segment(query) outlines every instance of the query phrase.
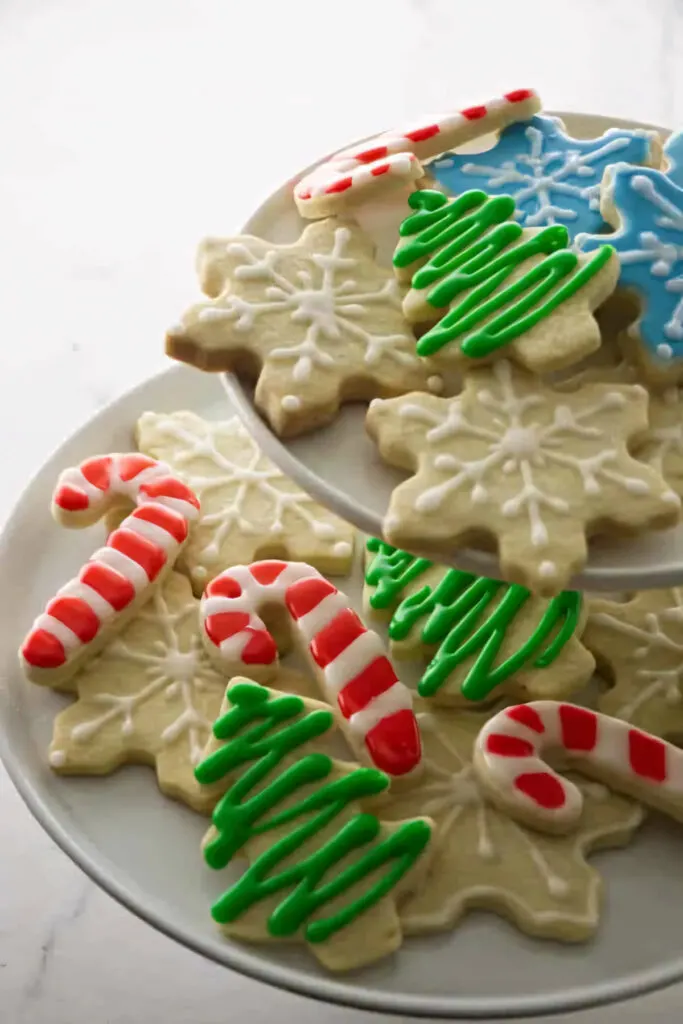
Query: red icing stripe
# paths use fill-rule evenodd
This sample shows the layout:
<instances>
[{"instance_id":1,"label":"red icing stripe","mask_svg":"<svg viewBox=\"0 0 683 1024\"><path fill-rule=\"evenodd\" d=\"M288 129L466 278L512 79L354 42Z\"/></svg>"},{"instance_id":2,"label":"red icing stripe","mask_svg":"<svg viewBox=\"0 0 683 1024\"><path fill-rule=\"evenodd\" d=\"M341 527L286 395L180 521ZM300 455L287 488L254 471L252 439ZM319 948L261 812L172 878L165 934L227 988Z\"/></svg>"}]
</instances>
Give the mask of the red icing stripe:
<instances>
[{"instance_id":1,"label":"red icing stripe","mask_svg":"<svg viewBox=\"0 0 683 1024\"><path fill-rule=\"evenodd\" d=\"M287 562L276 560L266 560L254 563L249 567L249 571L253 578L259 583L263 585L268 585L274 582L282 573L287 566Z\"/></svg>"},{"instance_id":2,"label":"red icing stripe","mask_svg":"<svg viewBox=\"0 0 683 1024\"><path fill-rule=\"evenodd\" d=\"M477 120L486 116L487 112L487 107L482 105L467 108L461 111L462 116L468 120Z\"/></svg>"},{"instance_id":3,"label":"red icing stripe","mask_svg":"<svg viewBox=\"0 0 683 1024\"><path fill-rule=\"evenodd\" d=\"M347 683L338 694L338 705L344 717L348 719L353 714L363 709L375 698L385 692L399 680L387 656L380 656L374 660L356 676Z\"/></svg>"},{"instance_id":4,"label":"red icing stripe","mask_svg":"<svg viewBox=\"0 0 683 1024\"><path fill-rule=\"evenodd\" d=\"M56 491L53 497L54 504L66 511L80 511L89 508L90 501L86 493L82 490L69 485L62 485Z\"/></svg>"},{"instance_id":5,"label":"red icing stripe","mask_svg":"<svg viewBox=\"0 0 683 1024\"><path fill-rule=\"evenodd\" d=\"M322 669L329 664L359 636L366 632L365 627L354 611L346 609L336 615L334 619L316 635L310 644L310 652L315 661Z\"/></svg>"},{"instance_id":6,"label":"red icing stripe","mask_svg":"<svg viewBox=\"0 0 683 1024\"><path fill-rule=\"evenodd\" d=\"M439 125L433 124L428 126L405 133L405 137L414 142L418 142L425 141L430 138L439 134L440 130Z\"/></svg>"},{"instance_id":7,"label":"red icing stripe","mask_svg":"<svg viewBox=\"0 0 683 1024\"><path fill-rule=\"evenodd\" d=\"M326 579L313 577L295 582L288 588L285 597L286 606L296 621L318 606L324 598L337 592L337 588Z\"/></svg>"},{"instance_id":8,"label":"red icing stripe","mask_svg":"<svg viewBox=\"0 0 683 1024\"><path fill-rule=\"evenodd\" d=\"M146 469L156 465L156 460L140 454L131 454L119 456L118 465L119 473L121 480L126 482L130 480Z\"/></svg>"},{"instance_id":9,"label":"red icing stripe","mask_svg":"<svg viewBox=\"0 0 683 1024\"><path fill-rule=\"evenodd\" d=\"M100 620L96 613L91 609L87 603L80 598L71 596L57 596L46 606L46 613L50 615L70 629L79 639L84 644L90 642L96 635L100 626Z\"/></svg>"},{"instance_id":10,"label":"red icing stripe","mask_svg":"<svg viewBox=\"0 0 683 1024\"><path fill-rule=\"evenodd\" d=\"M518 705L506 710L507 717L526 726L536 732L542 734L546 731L541 718L538 713L527 705Z\"/></svg>"},{"instance_id":11,"label":"red icing stripe","mask_svg":"<svg viewBox=\"0 0 683 1024\"><path fill-rule=\"evenodd\" d=\"M176 542L180 544L186 539L188 532L188 525L183 516L158 504L146 504L135 509L132 514L133 518L154 524L164 530L174 538Z\"/></svg>"},{"instance_id":12,"label":"red icing stripe","mask_svg":"<svg viewBox=\"0 0 683 1024\"><path fill-rule=\"evenodd\" d=\"M388 150L386 146L379 146L372 149L366 150L356 154L354 158L358 161L364 163L369 163L388 155Z\"/></svg>"},{"instance_id":13,"label":"red icing stripe","mask_svg":"<svg viewBox=\"0 0 683 1024\"><path fill-rule=\"evenodd\" d=\"M527 796L540 807L547 809L556 809L563 806L565 802L565 794L564 789L560 781L548 772L537 772L535 773L521 773L514 781L514 785L519 791Z\"/></svg>"},{"instance_id":14,"label":"red icing stripe","mask_svg":"<svg viewBox=\"0 0 683 1024\"><path fill-rule=\"evenodd\" d=\"M238 598L242 593L242 588L238 581L229 576L220 575L207 586L207 596L220 596L228 598Z\"/></svg>"},{"instance_id":15,"label":"red icing stripe","mask_svg":"<svg viewBox=\"0 0 683 1024\"><path fill-rule=\"evenodd\" d=\"M387 162L371 170L371 176L380 176L386 173L390 170L390 166Z\"/></svg>"},{"instance_id":16,"label":"red icing stripe","mask_svg":"<svg viewBox=\"0 0 683 1024\"><path fill-rule=\"evenodd\" d=\"M373 762L378 768L394 776L403 775L415 768L421 757L421 745L419 729L415 716L411 710L403 709L379 721L366 735L365 742Z\"/></svg>"},{"instance_id":17,"label":"red icing stripe","mask_svg":"<svg viewBox=\"0 0 683 1024\"><path fill-rule=\"evenodd\" d=\"M192 490L175 477L168 476L160 478L141 484L140 489L140 493L146 495L151 498L159 498L168 497L185 501L189 503L196 508L199 509L199 502Z\"/></svg>"},{"instance_id":18,"label":"red icing stripe","mask_svg":"<svg viewBox=\"0 0 683 1024\"><path fill-rule=\"evenodd\" d=\"M329 186L325 189L326 193L339 193L348 190L353 184L351 176L348 176L341 179Z\"/></svg>"},{"instance_id":19,"label":"red icing stripe","mask_svg":"<svg viewBox=\"0 0 683 1024\"><path fill-rule=\"evenodd\" d=\"M298 193L299 198L306 200L310 199L312 195L310 189L306 190L300 190Z\"/></svg>"},{"instance_id":20,"label":"red icing stripe","mask_svg":"<svg viewBox=\"0 0 683 1024\"><path fill-rule=\"evenodd\" d=\"M155 580L166 561L166 554L160 547L147 539L124 528L120 528L111 533L106 545L125 555L140 565L147 575L150 581Z\"/></svg>"},{"instance_id":21,"label":"red icing stripe","mask_svg":"<svg viewBox=\"0 0 683 1024\"><path fill-rule=\"evenodd\" d=\"M562 742L565 749L569 751L589 752L593 750L597 742L598 734L598 721L596 713L587 709L567 704L561 704L558 711L561 728Z\"/></svg>"},{"instance_id":22,"label":"red icing stripe","mask_svg":"<svg viewBox=\"0 0 683 1024\"><path fill-rule=\"evenodd\" d=\"M109 566L96 562L88 562L79 574L80 581L89 586L110 604L116 611L120 611L128 605L135 597L135 589L131 581Z\"/></svg>"},{"instance_id":23,"label":"red icing stripe","mask_svg":"<svg viewBox=\"0 0 683 1024\"><path fill-rule=\"evenodd\" d=\"M516 103L521 102L534 96L534 91L527 89L518 89L520 90L515 90L508 93L504 94L504 98L511 103Z\"/></svg>"},{"instance_id":24,"label":"red icing stripe","mask_svg":"<svg viewBox=\"0 0 683 1024\"><path fill-rule=\"evenodd\" d=\"M218 646L226 639L233 636L246 628L249 624L250 616L247 612L239 611L216 613L208 617L205 624L206 633L214 644Z\"/></svg>"},{"instance_id":25,"label":"red icing stripe","mask_svg":"<svg viewBox=\"0 0 683 1024\"><path fill-rule=\"evenodd\" d=\"M277 660L278 654L277 647L271 635L262 629L258 630L249 627L247 632L253 633L242 652L242 661L246 664L253 664L268 665L272 664Z\"/></svg>"},{"instance_id":26,"label":"red icing stripe","mask_svg":"<svg viewBox=\"0 0 683 1024\"><path fill-rule=\"evenodd\" d=\"M635 729L630 729L628 735L629 759L631 767L635 774L642 778L661 783L667 778L667 756L666 745L662 740Z\"/></svg>"},{"instance_id":27,"label":"red icing stripe","mask_svg":"<svg viewBox=\"0 0 683 1024\"><path fill-rule=\"evenodd\" d=\"M26 662L34 667L51 669L56 668L64 664L66 660L66 652L61 642L54 636L43 629L38 629L31 632L22 646L21 653Z\"/></svg>"},{"instance_id":28,"label":"red icing stripe","mask_svg":"<svg viewBox=\"0 0 683 1024\"><path fill-rule=\"evenodd\" d=\"M486 742L486 748L489 753L505 757L528 757L534 755L534 747L529 741L519 738L502 734L495 733L488 736Z\"/></svg>"},{"instance_id":29,"label":"red icing stripe","mask_svg":"<svg viewBox=\"0 0 683 1024\"><path fill-rule=\"evenodd\" d=\"M109 487L110 483L112 460L111 456L102 456L89 459L80 464L80 470L87 481L93 486L103 491Z\"/></svg>"}]
</instances>

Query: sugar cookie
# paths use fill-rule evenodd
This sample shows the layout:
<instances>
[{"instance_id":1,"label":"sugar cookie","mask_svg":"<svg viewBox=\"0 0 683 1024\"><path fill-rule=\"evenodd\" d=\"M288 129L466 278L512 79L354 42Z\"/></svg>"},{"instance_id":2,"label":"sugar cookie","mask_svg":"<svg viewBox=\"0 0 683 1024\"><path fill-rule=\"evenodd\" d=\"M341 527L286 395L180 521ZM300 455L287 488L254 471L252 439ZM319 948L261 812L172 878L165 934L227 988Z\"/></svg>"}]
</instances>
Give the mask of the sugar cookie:
<instances>
[{"instance_id":1,"label":"sugar cookie","mask_svg":"<svg viewBox=\"0 0 683 1024\"><path fill-rule=\"evenodd\" d=\"M278 558L307 562L324 573L347 575L353 562L354 532L352 527L320 505L288 479L262 452L237 417L214 423L188 411L169 413L146 412L138 421L136 433L139 449L152 457L164 459L191 487L201 502L201 512L178 562L190 576L196 593L199 597L207 583L228 566L264 558Z\"/></svg>"},{"instance_id":2,"label":"sugar cookie","mask_svg":"<svg viewBox=\"0 0 683 1024\"><path fill-rule=\"evenodd\" d=\"M385 824L373 814L363 812L363 802L387 790L390 778L378 770L335 761L324 751L335 730L335 717L325 704L275 692L242 677L231 681L204 760L195 769L199 784L221 785L226 791L213 812L213 825L203 842L206 863L216 871L225 868L236 855L248 858L248 868L214 903L211 916L228 936L253 942L304 941L313 955L329 970L345 971L374 962L399 948L403 937L395 904L418 886L430 864L432 823L420 813L400 823Z\"/></svg>"},{"instance_id":3,"label":"sugar cookie","mask_svg":"<svg viewBox=\"0 0 683 1024\"><path fill-rule=\"evenodd\" d=\"M255 402L278 434L290 437L334 420L341 403L443 386L433 367L415 354L415 338L401 311L401 290L390 271L375 264L373 244L357 225L332 218L309 225L296 243L279 245L249 236L209 240L200 254L202 285L215 298L192 307L167 337L167 354L205 370L231 370L256 380Z\"/></svg>"},{"instance_id":4,"label":"sugar cookie","mask_svg":"<svg viewBox=\"0 0 683 1024\"><path fill-rule=\"evenodd\" d=\"M386 461L415 474L394 490L383 528L386 541L409 550L445 555L460 545L497 542L502 575L542 595L558 594L584 565L587 555L587 536L610 529L630 533L674 525L679 519L681 501L655 470L634 458L629 451L647 428L647 393L639 386L590 384L573 391L557 391L503 360L467 374L463 395L449 400L417 394L371 403L365 423Z\"/></svg>"}]
</instances>

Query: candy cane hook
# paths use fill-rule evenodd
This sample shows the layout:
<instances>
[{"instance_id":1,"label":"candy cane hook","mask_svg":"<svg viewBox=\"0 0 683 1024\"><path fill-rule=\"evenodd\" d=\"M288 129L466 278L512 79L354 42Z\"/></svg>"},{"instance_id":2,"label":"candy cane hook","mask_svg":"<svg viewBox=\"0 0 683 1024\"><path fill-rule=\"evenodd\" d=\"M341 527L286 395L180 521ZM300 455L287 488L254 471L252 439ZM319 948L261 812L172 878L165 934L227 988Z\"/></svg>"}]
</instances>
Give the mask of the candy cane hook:
<instances>
[{"instance_id":1,"label":"candy cane hook","mask_svg":"<svg viewBox=\"0 0 683 1024\"><path fill-rule=\"evenodd\" d=\"M421 162L488 133L501 130L509 124L530 118L541 109L540 99L533 90L521 89L506 94L485 104L471 107L405 129L388 131L358 146L338 152L299 181L294 188L294 198L301 215L308 219L316 219L337 213L348 205L365 200L376 190L384 189L388 183L407 183L423 176Z\"/></svg>"},{"instance_id":2,"label":"candy cane hook","mask_svg":"<svg viewBox=\"0 0 683 1024\"><path fill-rule=\"evenodd\" d=\"M215 664L228 675L245 675L263 684L273 680L278 664L278 647L257 611L271 604L286 609L327 699L338 706L349 742L371 759L375 766L394 776L405 775L419 764L421 757L420 735L409 689L399 682L377 634L366 628L350 606L346 596L308 564L270 560L232 567L208 584L200 605L205 645Z\"/></svg>"},{"instance_id":3,"label":"candy cane hook","mask_svg":"<svg viewBox=\"0 0 683 1024\"><path fill-rule=\"evenodd\" d=\"M546 753L557 752L575 769L647 804L678 820L683 822L683 751L661 739L633 727L626 722L579 706L553 701L538 701L503 709L486 723L477 737L474 755L474 769L479 780L493 801L513 817L548 832L566 832L576 825L582 812L583 798L578 787L555 772L544 760Z\"/></svg>"},{"instance_id":4,"label":"candy cane hook","mask_svg":"<svg viewBox=\"0 0 683 1024\"><path fill-rule=\"evenodd\" d=\"M52 686L65 684L82 664L101 649L114 632L122 628L172 566L189 533L189 524L198 517L199 503L193 492L163 463L136 453L98 456L62 472L53 495L52 509L55 519L67 528L91 525L116 507L137 506L109 536L104 547L97 550L79 573L56 593L33 625L20 648L20 659L26 675L33 681Z\"/></svg>"}]
</instances>

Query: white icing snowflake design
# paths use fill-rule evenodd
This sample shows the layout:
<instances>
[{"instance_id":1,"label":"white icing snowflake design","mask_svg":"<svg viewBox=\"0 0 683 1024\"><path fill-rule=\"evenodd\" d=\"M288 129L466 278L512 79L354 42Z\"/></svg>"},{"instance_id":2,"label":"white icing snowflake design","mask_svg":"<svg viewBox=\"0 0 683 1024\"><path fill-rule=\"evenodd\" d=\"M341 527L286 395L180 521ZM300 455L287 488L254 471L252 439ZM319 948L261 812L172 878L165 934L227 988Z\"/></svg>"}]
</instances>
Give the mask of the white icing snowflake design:
<instances>
[{"instance_id":1,"label":"white icing snowflake design","mask_svg":"<svg viewBox=\"0 0 683 1024\"><path fill-rule=\"evenodd\" d=\"M197 705L196 696L201 693L212 695L217 714L227 681L211 665L203 651L198 629L192 632L186 642L181 642L178 630L190 617L198 618L197 602L192 600L172 612L163 590L157 592L136 618L134 625L148 624L163 637L145 645L139 645L123 637L115 639L108 645L102 658L106 660L106 671L119 662L118 674L124 674L128 680L135 671L140 682L139 689L126 693L100 691L87 694L87 702L102 709L101 714L79 722L70 728L69 737L75 744L88 743L108 724L118 721L122 740L135 734L135 713L154 702L178 701L179 714L159 732L160 747L170 747L184 736L186 740L190 764L196 765L200 760L212 727L214 715L210 718ZM56 748L51 754L51 761L56 767L64 762L64 752ZM101 660L93 663L88 672L97 681L95 673L105 663Z\"/></svg>"},{"instance_id":2,"label":"white icing snowflake design","mask_svg":"<svg viewBox=\"0 0 683 1024\"><path fill-rule=\"evenodd\" d=\"M597 139L579 140L567 136L559 119L537 116L530 121L514 124L504 130L494 148L478 157L455 153L448 154L429 165L433 175L455 195L472 188L481 187L491 195L506 194L513 196L517 207L516 215L525 227L545 226L559 222L567 225L572 237L577 232L596 232L604 225L600 213L600 184L605 167L618 160L641 165L648 160L656 133L640 130L612 129Z\"/></svg>"},{"instance_id":3,"label":"white icing snowflake design","mask_svg":"<svg viewBox=\"0 0 683 1024\"><path fill-rule=\"evenodd\" d=\"M292 322L305 328L301 339L291 344L277 345L269 350L269 359L293 363L291 374L294 381L301 382L310 378L313 367L330 368L336 366L335 347L342 348L348 339L360 342L364 349L364 362L371 367L385 356L404 366L417 366L417 359L406 347L408 332L382 334L366 329L361 322L369 306L401 308L400 288L391 275L377 288L364 289L362 267L359 260L344 254L353 235L347 226L334 229L332 249L329 253L312 252L307 255L308 267L299 268L294 275L289 265L292 257L285 251L273 248L259 255L248 240L229 242L227 254L239 260L232 276L237 283L258 282L263 284L263 298L259 300L232 293L225 296L219 305L208 306L199 312L199 322L230 320L237 331L248 332L260 321L273 314L287 313Z\"/></svg>"},{"instance_id":4,"label":"white icing snowflake design","mask_svg":"<svg viewBox=\"0 0 683 1024\"><path fill-rule=\"evenodd\" d=\"M180 473L199 498L203 510L182 557L194 576L202 582L230 565L253 561L266 544L283 543L290 558L314 563L322 557L325 563L319 567L344 569L353 549L353 530L295 485L265 456L237 417L221 422L208 422L188 411L169 415L146 413L138 422L138 438L141 451L167 462Z\"/></svg>"}]
</instances>

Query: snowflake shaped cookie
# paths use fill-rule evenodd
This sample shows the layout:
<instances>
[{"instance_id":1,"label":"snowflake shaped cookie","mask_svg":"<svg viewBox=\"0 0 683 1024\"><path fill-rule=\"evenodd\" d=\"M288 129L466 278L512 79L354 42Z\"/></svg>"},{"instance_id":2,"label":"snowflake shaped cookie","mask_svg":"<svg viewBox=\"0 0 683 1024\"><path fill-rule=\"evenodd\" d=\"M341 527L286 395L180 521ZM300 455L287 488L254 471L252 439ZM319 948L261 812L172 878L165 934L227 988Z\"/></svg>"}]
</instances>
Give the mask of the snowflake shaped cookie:
<instances>
[{"instance_id":1,"label":"snowflake shaped cookie","mask_svg":"<svg viewBox=\"0 0 683 1024\"><path fill-rule=\"evenodd\" d=\"M196 593L199 597L207 583L229 566L267 558L282 558L311 564L323 573L347 574L352 564L354 530L303 492L262 453L251 436L236 417L226 421L208 422L188 410L168 414L147 412L137 423L137 442L141 451L167 463L194 488L201 502L201 515L182 554L181 565L191 578Z\"/></svg>"},{"instance_id":2,"label":"snowflake shaped cookie","mask_svg":"<svg viewBox=\"0 0 683 1024\"><path fill-rule=\"evenodd\" d=\"M250 236L207 241L200 252L199 267L204 290L214 298L191 308L167 337L167 354L207 370L231 370L258 378L254 400L280 435L294 435L333 420L342 402L403 393L413 389L441 389L441 380L415 352L415 338L401 311L402 293L391 272L375 264L373 244L357 225L332 218L307 226L298 242L282 246Z\"/></svg>"},{"instance_id":3,"label":"snowflake shaped cookie","mask_svg":"<svg viewBox=\"0 0 683 1024\"><path fill-rule=\"evenodd\" d=\"M372 403L365 422L386 462L416 473L394 490L384 525L384 538L397 546L440 554L469 543L497 541L503 575L544 596L558 593L584 564L587 553L586 535L613 528L631 533L673 525L679 518L681 501L655 470L634 458L629 450L647 428L647 394L641 386L587 385L575 391L558 392L502 360L467 375L462 395L451 400L416 394Z\"/></svg>"},{"instance_id":4,"label":"snowflake shaped cookie","mask_svg":"<svg viewBox=\"0 0 683 1024\"><path fill-rule=\"evenodd\" d=\"M497 912L528 934L568 941L587 940L598 928L601 905L601 877L584 859L592 848L624 845L644 818L641 806L609 791L606 787L573 775L585 798L583 814L577 830L568 836L546 835L515 822L488 802L473 773L472 752L474 741L487 716L476 712L455 712L442 709L420 715L426 770L417 785L408 791L393 793L382 807L383 819L402 819L418 812L429 816L435 823L434 858L427 882L401 905L401 921L407 934L453 929L468 910L478 907Z\"/></svg>"},{"instance_id":5,"label":"snowflake shaped cookie","mask_svg":"<svg viewBox=\"0 0 683 1024\"><path fill-rule=\"evenodd\" d=\"M618 163L606 170L602 186L601 211L606 221L617 230L612 235L577 235L576 244L581 251L588 252L607 242L616 250L620 263L619 288L635 295L639 305L638 319L624 333L624 343L649 379L656 383L683 381L683 163L683 135L679 133L667 142L664 150L668 163L668 170L664 171Z\"/></svg>"},{"instance_id":6,"label":"snowflake shaped cookie","mask_svg":"<svg viewBox=\"0 0 683 1024\"><path fill-rule=\"evenodd\" d=\"M437 705L466 705L503 696L514 700L563 699L578 691L590 680L595 668L594 659L579 640L585 624L584 603L579 592L565 592L550 600L537 597L524 588L438 565L395 548L373 537L367 543L363 604L368 616L387 621L392 655L397 659L417 659L429 663L418 684L418 693Z\"/></svg>"},{"instance_id":7,"label":"snowflake shaped cookie","mask_svg":"<svg viewBox=\"0 0 683 1024\"><path fill-rule=\"evenodd\" d=\"M639 592L625 603L596 598L590 600L588 625L585 634L585 641L597 658L599 667L612 682L612 687L601 697L599 707L605 713L630 722L646 731L665 738L677 738L683 735L683 588Z\"/></svg>"},{"instance_id":8,"label":"snowflake shaped cookie","mask_svg":"<svg viewBox=\"0 0 683 1024\"><path fill-rule=\"evenodd\" d=\"M198 602L194 599L188 579L174 571L134 619L76 679L79 698L56 717L49 755L50 766L61 774L108 774L124 763L155 764L160 790L193 806L200 806L202 794L193 777L194 766L199 762L221 704L227 680L213 668L202 647L198 622Z\"/></svg>"},{"instance_id":9,"label":"snowflake shaped cookie","mask_svg":"<svg viewBox=\"0 0 683 1024\"><path fill-rule=\"evenodd\" d=\"M617 161L659 167L661 158L659 135L655 131L611 129L598 138L586 140L571 138L560 119L536 115L531 120L510 125L502 131L495 146L482 154L448 153L432 162L427 168L440 184L455 195L473 188L482 188L491 195L508 194L515 199L518 221L526 227L541 227L557 223L566 225L572 238L578 232L598 232L605 226L600 213L600 185L604 169Z\"/></svg>"}]
</instances>

